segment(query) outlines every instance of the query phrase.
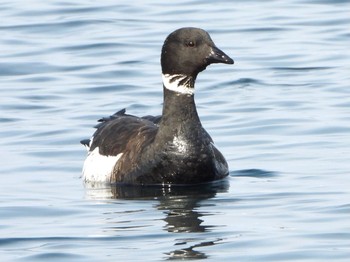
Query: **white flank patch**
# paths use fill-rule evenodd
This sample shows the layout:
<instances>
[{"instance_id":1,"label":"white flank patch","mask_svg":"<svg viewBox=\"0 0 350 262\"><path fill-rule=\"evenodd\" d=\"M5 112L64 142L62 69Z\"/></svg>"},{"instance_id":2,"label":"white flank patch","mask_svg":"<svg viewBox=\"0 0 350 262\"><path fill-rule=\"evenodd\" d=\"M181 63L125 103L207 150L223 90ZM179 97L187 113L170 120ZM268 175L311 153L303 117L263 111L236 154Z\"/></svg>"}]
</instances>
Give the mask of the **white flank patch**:
<instances>
[{"instance_id":1,"label":"white flank patch","mask_svg":"<svg viewBox=\"0 0 350 262\"><path fill-rule=\"evenodd\" d=\"M99 153L99 147L96 147L93 151L89 152L87 157L84 163L83 170L83 178L84 182L109 183L115 165L119 159L122 155L122 153L115 156L104 156Z\"/></svg>"},{"instance_id":2,"label":"white flank patch","mask_svg":"<svg viewBox=\"0 0 350 262\"><path fill-rule=\"evenodd\" d=\"M182 81L188 76L179 74L172 75L168 74L164 74L162 75L163 83L166 89L174 91L178 93L190 95L193 95L194 93L194 88L189 86L188 82L183 85L179 84L181 80ZM174 79L175 77L175 81Z\"/></svg>"}]
</instances>

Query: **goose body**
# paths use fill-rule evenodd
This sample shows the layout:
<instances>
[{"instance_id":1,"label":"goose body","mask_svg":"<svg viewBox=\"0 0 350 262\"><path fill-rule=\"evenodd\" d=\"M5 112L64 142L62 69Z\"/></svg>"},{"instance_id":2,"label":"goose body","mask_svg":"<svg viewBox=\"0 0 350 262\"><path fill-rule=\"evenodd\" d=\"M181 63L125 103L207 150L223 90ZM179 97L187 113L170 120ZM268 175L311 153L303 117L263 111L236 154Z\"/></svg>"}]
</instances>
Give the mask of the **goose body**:
<instances>
[{"instance_id":1,"label":"goose body","mask_svg":"<svg viewBox=\"0 0 350 262\"><path fill-rule=\"evenodd\" d=\"M205 183L221 179L228 175L228 166L224 157L215 146L212 139L202 126L196 108L194 97L194 86L197 75L210 64L217 63L233 64L233 60L215 46L208 33L200 28L182 28L173 32L166 38L162 50L161 59L164 101L162 115L139 117L127 114L124 109L109 117L100 119L96 130L91 139L80 141L88 149L88 155L84 163L83 172L83 178L85 182L94 183L116 183L146 185L164 184L175 185L183 185Z\"/></svg>"}]
</instances>

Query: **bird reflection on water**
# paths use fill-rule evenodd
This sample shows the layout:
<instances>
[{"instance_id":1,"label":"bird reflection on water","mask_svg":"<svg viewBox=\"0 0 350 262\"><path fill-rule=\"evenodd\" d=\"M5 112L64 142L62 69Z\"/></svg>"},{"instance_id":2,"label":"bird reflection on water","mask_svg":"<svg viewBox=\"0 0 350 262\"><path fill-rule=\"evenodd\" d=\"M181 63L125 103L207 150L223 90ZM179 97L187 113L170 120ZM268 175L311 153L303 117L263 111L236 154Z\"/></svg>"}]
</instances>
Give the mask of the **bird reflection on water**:
<instances>
[{"instance_id":1,"label":"bird reflection on water","mask_svg":"<svg viewBox=\"0 0 350 262\"><path fill-rule=\"evenodd\" d=\"M223 193L228 191L229 187L229 182L227 178L220 181L192 186L135 186L117 185L111 186L102 190L95 188L88 188L86 192L89 198L94 199L101 199L102 196L105 199L134 200L154 200L158 201L154 208L161 211L166 216L162 219L166 224L163 229L170 233L199 233L208 231L214 226L208 225L203 225L206 214L200 212L201 202L215 197L217 193ZM205 253L194 250L195 248L218 244L222 239L209 240L194 238L191 235L187 238L177 239L177 243L173 244L178 248L170 252L165 253L168 259L187 258L205 258L208 256Z\"/></svg>"},{"instance_id":2,"label":"bird reflection on water","mask_svg":"<svg viewBox=\"0 0 350 262\"><path fill-rule=\"evenodd\" d=\"M155 199L159 201L159 203L156 207L158 210L162 210L166 216L164 220L167 224L165 229L169 232L205 232L207 228L200 224L204 221L199 218L203 215L196 210L200 206L199 201L206 200L215 197L216 194L220 192L227 192L229 186L228 179L221 180L223 181L191 186L148 186L144 187L140 186L127 186L119 185L111 187L112 198L117 199L136 199L140 200L145 199Z\"/></svg>"}]
</instances>

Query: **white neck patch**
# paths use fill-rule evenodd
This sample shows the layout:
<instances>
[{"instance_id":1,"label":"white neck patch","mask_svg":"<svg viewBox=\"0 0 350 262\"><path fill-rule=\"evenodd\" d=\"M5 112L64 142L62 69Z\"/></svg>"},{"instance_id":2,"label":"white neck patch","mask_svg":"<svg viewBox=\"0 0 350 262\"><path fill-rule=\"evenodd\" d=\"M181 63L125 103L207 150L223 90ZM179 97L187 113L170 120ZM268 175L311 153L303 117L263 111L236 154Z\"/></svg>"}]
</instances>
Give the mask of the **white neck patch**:
<instances>
[{"instance_id":1,"label":"white neck patch","mask_svg":"<svg viewBox=\"0 0 350 262\"><path fill-rule=\"evenodd\" d=\"M187 77L186 75L178 74L174 74L172 75L168 74L164 74L162 75L163 83L164 87L169 90L182 94L193 95L194 93L194 87L190 87L190 85L189 81L187 81L183 84L179 84Z\"/></svg>"}]
</instances>

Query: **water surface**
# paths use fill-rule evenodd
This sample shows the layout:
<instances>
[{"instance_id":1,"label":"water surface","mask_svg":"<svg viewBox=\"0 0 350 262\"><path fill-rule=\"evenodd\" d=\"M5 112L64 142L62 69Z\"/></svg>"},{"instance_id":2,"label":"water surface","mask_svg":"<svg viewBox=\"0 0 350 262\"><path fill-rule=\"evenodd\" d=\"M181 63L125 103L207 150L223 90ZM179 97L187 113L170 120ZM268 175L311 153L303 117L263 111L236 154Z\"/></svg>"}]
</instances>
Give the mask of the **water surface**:
<instances>
[{"instance_id":1,"label":"water surface","mask_svg":"<svg viewBox=\"0 0 350 262\"><path fill-rule=\"evenodd\" d=\"M190 258L233 261L348 261L350 254L350 199L349 188L350 124L349 51L350 33L349 2L324 0L254 1L178 1L174 3L153 0L146 3L138 1L29 1L6 1L1 4L0 77L1 81L0 124L1 189L0 208L0 256L2 261L151 261ZM212 65L198 77L196 89L197 106L203 124L229 162L231 174L226 182L207 187L171 188L84 188L80 176L86 152L79 141L90 136L96 120L124 108L131 114L161 114L162 94L159 59L162 43L170 32L182 26L195 26L208 30L216 44L236 61L234 66Z\"/></svg>"}]
</instances>

